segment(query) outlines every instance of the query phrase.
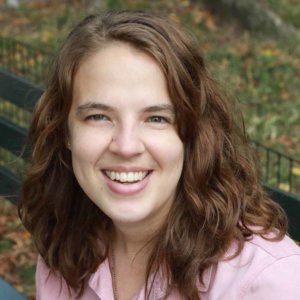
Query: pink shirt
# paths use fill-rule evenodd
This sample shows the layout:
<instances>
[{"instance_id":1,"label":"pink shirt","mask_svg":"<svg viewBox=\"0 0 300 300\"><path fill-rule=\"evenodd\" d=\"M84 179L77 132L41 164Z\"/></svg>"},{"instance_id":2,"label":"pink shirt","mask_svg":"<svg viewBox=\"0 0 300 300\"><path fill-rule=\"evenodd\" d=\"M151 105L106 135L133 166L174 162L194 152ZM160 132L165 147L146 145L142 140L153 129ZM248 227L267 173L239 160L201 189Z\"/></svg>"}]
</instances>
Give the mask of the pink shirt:
<instances>
[{"instance_id":1,"label":"pink shirt","mask_svg":"<svg viewBox=\"0 0 300 300\"><path fill-rule=\"evenodd\" d=\"M279 242L273 242L267 241L259 236L255 235L251 241L247 241L241 253L235 258L227 261L223 260L216 265L211 267L205 272L204 281L204 286L199 284L198 288L201 299L206 300L274 300L300 300L300 249L288 236ZM37 300L58 300L75 299L75 297L70 298L65 282L61 287L59 277L52 275L47 279L49 270L40 257L37 264L36 278ZM113 300L112 283L108 260L105 260L91 277L85 289L84 295L79 299L86 300ZM158 300L163 298L166 284L165 280L158 275L154 281L151 297L151 300ZM175 289L168 298L172 300L181 299ZM140 300L144 299L144 290L142 289L134 298L134 300ZM228 257L234 250L234 245L227 253L224 257Z\"/></svg>"}]
</instances>

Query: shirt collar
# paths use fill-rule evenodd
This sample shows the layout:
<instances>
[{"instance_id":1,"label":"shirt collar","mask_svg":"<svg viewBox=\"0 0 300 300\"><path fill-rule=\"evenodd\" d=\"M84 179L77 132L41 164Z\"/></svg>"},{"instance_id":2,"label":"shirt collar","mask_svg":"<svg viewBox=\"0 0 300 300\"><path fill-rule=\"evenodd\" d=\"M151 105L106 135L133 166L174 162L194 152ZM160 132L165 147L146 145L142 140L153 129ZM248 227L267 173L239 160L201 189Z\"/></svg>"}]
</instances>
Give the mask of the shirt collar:
<instances>
[{"instance_id":1,"label":"shirt collar","mask_svg":"<svg viewBox=\"0 0 300 300\"><path fill-rule=\"evenodd\" d=\"M212 277L213 271L215 270L215 266L210 266L205 272L204 270L203 279L203 285L201 282L197 281L197 287L200 292L207 292L209 288Z\"/></svg>"},{"instance_id":2,"label":"shirt collar","mask_svg":"<svg viewBox=\"0 0 300 300\"><path fill-rule=\"evenodd\" d=\"M103 263L101 263L96 272L92 274L89 280L88 284L90 287L97 295L101 299L114 299L112 283L112 278L110 270L109 265L108 259L106 258ZM155 295L155 299L162 299L165 295L167 288L167 283L161 269L157 274L154 279L153 286L153 292ZM203 284L197 280L196 286L199 292L207 292L209 288L215 267L211 266L204 272L203 277ZM144 289L142 289L139 294L144 293ZM150 282L152 281L154 274L150 278Z\"/></svg>"},{"instance_id":3,"label":"shirt collar","mask_svg":"<svg viewBox=\"0 0 300 300\"><path fill-rule=\"evenodd\" d=\"M100 299L114 299L111 274L109 266L108 258L106 258L100 265L96 271L96 272L92 274L89 280L88 284L93 291L94 289L94 291Z\"/></svg>"},{"instance_id":4,"label":"shirt collar","mask_svg":"<svg viewBox=\"0 0 300 300\"><path fill-rule=\"evenodd\" d=\"M167 283L161 271L159 271L159 272L155 279L154 280L154 284L155 294L157 298L155 299L163 299L166 293L167 289ZM197 280L196 285L198 291L203 293L208 291L215 269L215 266L210 266L209 268L204 271L203 278L203 283Z\"/></svg>"}]
</instances>

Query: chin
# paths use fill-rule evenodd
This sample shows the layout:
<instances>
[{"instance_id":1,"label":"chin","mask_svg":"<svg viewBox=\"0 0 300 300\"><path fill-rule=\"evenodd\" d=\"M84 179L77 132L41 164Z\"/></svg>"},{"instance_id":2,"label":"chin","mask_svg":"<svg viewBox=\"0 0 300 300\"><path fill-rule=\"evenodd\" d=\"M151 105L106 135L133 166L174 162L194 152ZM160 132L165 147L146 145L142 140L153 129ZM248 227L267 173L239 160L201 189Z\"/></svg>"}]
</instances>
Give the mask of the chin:
<instances>
[{"instance_id":1,"label":"chin","mask_svg":"<svg viewBox=\"0 0 300 300\"><path fill-rule=\"evenodd\" d=\"M109 216L112 221L118 223L126 223L131 224L136 223L134 224L141 223L149 218L149 214L141 212L133 211L126 211L120 212L120 210L119 209L118 213L110 213Z\"/></svg>"}]
</instances>

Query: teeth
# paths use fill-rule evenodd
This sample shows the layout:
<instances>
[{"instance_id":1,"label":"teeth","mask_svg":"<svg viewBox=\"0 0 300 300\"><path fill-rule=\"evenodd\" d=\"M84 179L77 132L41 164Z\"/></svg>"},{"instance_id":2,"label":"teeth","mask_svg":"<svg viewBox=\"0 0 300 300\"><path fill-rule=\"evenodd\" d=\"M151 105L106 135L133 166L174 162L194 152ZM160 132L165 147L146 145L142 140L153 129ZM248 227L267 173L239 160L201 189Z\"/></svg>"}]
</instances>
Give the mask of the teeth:
<instances>
[{"instance_id":1,"label":"teeth","mask_svg":"<svg viewBox=\"0 0 300 300\"><path fill-rule=\"evenodd\" d=\"M148 172L147 171L141 172L143 171L137 172L121 172L109 171L105 171L105 173L111 180L123 182L131 182L140 181L144 179Z\"/></svg>"}]
</instances>

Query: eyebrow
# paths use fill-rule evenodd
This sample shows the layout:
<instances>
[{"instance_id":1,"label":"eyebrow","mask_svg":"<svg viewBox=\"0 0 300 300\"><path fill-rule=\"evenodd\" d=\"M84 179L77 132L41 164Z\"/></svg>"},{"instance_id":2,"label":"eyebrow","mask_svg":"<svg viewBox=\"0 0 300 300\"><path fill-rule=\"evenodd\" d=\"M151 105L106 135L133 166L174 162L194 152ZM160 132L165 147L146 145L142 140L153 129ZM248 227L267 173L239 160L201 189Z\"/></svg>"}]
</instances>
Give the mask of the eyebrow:
<instances>
[{"instance_id":1,"label":"eyebrow","mask_svg":"<svg viewBox=\"0 0 300 300\"><path fill-rule=\"evenodd\" d=\"M107 111L111 111L115 110L111 107L102 103L96 102L89 102L78 106L76 111L76 115L79 115L85 112L87 112L91 110L100 110Z\"/></svg>"},{"instance_id":2,"label":"eyebrow","mask_svg":"<svg viewBox=\"0 0 300 300\"><path fill-rule=\"evenodd\" d=\"M175 114L173 106L170 104L163 104L159 105L151 106L145 108L143 111L144 112L149 113L165 111L171 113L171 114Z\"/></svg>"},{"instance_id":3,"label":"eyebrow","mask_svg":"<svg viewBox=\"0 0 300 300\"><path fill-rule=\"evenodd\" d=\"M108 105L98 102L89 102L78 106L76 111L76 115L79 115L85 112L92 110L112 111L116 110L114 108ZM175 114L173 106L170 104L163 104L159 105L156 105L147 107L142 110L142 112L149 113L153 113L165 111L172 114Z\"/></svg>"}]
</instances>

